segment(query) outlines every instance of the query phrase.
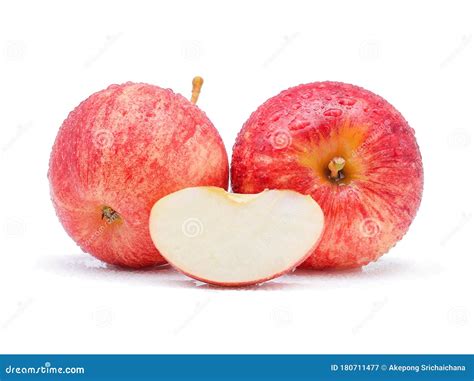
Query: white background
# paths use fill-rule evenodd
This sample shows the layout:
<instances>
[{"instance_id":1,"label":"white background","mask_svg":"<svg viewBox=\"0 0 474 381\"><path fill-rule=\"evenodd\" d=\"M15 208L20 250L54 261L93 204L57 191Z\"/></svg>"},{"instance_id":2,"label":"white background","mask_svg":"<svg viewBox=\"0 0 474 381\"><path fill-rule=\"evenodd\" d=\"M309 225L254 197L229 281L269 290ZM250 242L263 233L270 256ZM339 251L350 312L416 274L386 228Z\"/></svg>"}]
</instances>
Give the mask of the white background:
<instances>
[{"instance_id":1,"label":"white background","mask_svg":"<svg viewBox=\"0 0 474 381\"><path fill-rule=\"evenodd\" d=\"M474 8L470 1L423 2L339 1L113 1L3 1L0 6L0 278L0 351L4 353L425 353L473 353L474 307L472 294L474 263L473 236L473 194ZM114 82L141 81L171 88L189 97L191 78L198 73L206 79L199 104L220 131L230 155L234 139L245 120L263 101L289 86L320 80L336 80L357 84L378 93L395 105L415 129L424 160L425 189L421 208L408 234L390 253L362 270L339 272L298 272L260 286L237 290L217 289L195 282L167 268L144 271L126 271L108 268L80 251L67 236L53 212L46 175L51 145L64 118L82 99Z\"/></svg>"}]
</instances>

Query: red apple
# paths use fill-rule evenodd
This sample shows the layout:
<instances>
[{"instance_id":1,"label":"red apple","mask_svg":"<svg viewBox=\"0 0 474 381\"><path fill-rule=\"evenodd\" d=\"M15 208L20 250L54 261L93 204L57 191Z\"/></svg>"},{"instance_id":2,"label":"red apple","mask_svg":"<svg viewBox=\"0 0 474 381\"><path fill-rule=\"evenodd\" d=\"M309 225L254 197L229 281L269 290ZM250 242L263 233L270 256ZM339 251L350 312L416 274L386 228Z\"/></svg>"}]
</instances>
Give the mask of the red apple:
<instances>
[{"instance_id":1,"label":"red apple","mask_svg":"<svg viewBox=\"0 0 474 381\"><path fill-rule=\"evenodd\" d=\"M51 153L49 173L52 200L58 216L66 231L84 251L108 263L135 268L164 263L165 261L154 246L149 233L148 222L151 208L156 201L170 193L189 186L212 185L228 189L228 161L224 145L216 129L200 109L182 96L156 86L140 83L127 83L120 85L113 85L90 96L71 112L61 127ZM193 102L196 101L202 79L194 80Z\"/></svg>"},{"instance_id":2,"label":"red apple","mask_svg":"<svg viewBox=\"0 0 474 381\"><path fill-rule=\"evenodd\" d=\"M312 196L322 207L326 220L325 229L319 245L312 255L305 261L304 266L320 269L327 268L347 268L363 266L383 255L405 234L415 215L420 203L423 185L422 161L414 133L400 113L384 99L367 90L352 85L332 82L317 82L291 88L268 100L253 113L239 134L233 152L231 175L233 191L241 193L255 193L267 188L274 189L292 189Z\"/></svg>"},{"instance_id":3,"label":"red apple","mask_svg":"<svg viewBox=\"0 0 474 381\"><path fill-rule=\"evenodd\" d=\"M257 194L234 194L215 187L193 187L180 190L162 198L153 207L150 216L150 231L153 242L170 264L183 273L193 278L212 284L224 286L241 286L261 283L291 271L311 254L315 247L323 230L324 218L321 208L311 197L289 190L270 190Z\"/></svg>"}]
</instances>

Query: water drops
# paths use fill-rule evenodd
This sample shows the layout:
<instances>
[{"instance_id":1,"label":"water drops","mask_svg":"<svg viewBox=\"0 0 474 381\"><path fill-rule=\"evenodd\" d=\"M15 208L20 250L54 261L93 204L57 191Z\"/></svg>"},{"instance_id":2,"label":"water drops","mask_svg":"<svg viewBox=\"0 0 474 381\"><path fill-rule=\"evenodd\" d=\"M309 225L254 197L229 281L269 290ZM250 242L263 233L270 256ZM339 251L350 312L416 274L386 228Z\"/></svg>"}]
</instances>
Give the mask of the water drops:
<instances>
[{"instance_id":1,"label":"water drops","mask_svg":"<svg viewBox=\"0 0 474 381\"><path fill-rule=\"evenodd\" d=\"M339 117L342 113L343 112L339 109L333 108L331 109L329 109L324 112L323 115L327 117Z\"/></svg>"},{"instance_id":2,"label":"water drops","mask_svg":"<svg viewBox=\"0 0 474 381\"><path fill-rule=\"evenodd\" d=\"M282 114L281 112L279 112L275 113L273 116L272 114L271 120L272 122L276 122L281 118Z\"/></svg>"},{"instance_id":3,"label":"water drops","mask_svg":"<svg viewBox=\"0 0 474 381\"><path fill-rule=\"evenodd\" d=\"M339 102L339 104L346 106L351 106L355 104L356 102L356 100L352 98L340 98L338 102Z\"/></svg>"},{"instance_id":4,"label":"water drops","mask_svg":"<svg viewBox=\"0 0 474 381\"><path fill-rule=\"evenodd\" d=\"M301 108L301 103L297 102L296 102L290 107L294 110L297 110Z\"/></svg>"},{"instance_id":5,"label":"water drops","mask_svg":"<svg viewBox=\"0 0 474 381\"><path fill-rule=\"evenodd\" d=\"M402 147L395 147L393 150L393 154L395 158L402 157L406 154L406 153Z\"/></svg>"},{"instance_id":6,"label":"water drops","mask_svg":"<svg viewBox=\"0 0 474 381\"><path fill-rule=\"evenodd\" d=\"M300 130L310 126L311 123L309 121L305 120L297 120L292 123L291 124L289 127L290 130Z\"/></svg>"}]
</instances>

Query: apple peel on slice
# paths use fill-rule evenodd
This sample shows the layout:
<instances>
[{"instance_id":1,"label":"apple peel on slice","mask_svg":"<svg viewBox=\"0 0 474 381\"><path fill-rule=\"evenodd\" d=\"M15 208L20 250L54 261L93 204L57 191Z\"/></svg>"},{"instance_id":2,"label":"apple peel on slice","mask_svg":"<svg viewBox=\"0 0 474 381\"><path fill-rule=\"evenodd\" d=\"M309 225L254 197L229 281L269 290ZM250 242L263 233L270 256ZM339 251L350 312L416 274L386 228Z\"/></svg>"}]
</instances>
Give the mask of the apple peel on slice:
<instances>
[{"instance_id":1,"label":"apple peel on slice","mask_svg":"<svg viewBox=\"0 0 474 381\"><path fill-rule=\"evenodd\" d=\"M194 187L180 190L162 198L152 208L150 218L150 232L152 240L159 251L170 264L181 272L193 278L207 283L224 286L242 286L261 283L289 272L305 260L316 248L324 227L324 216L320 207L312 198L290 190L266 190L257 194L234 194L217 187Z\"/></svg>"}]
</instances>

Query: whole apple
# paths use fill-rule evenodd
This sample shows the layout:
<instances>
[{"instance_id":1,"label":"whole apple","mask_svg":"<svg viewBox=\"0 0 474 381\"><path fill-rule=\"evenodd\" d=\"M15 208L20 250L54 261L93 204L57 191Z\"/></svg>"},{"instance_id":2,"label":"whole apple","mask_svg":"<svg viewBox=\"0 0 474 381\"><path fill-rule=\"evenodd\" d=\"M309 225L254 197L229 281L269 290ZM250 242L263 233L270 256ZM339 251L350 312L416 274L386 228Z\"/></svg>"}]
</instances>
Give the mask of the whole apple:
<instances>
[{"instance_id":1,"label":"whole apple","mask_svg":"<svg viewBox=\"0 0 474 381\"><path fill-rule=\"evenodd\" d=\"M136 268L164 263L164 259L156 249L151 239L148 226L150 211L155 202L164 196L185 187L210 185L228 189L228 162L225 148L219 134L205 114L194 104L203 81L199 77L193 81L193 103L170 90L143 83L128 83L111 86L90 96L71 112L60 129L52 150L48 175L50 183L52 200L58 216L66 231L84 251L110 264Z\"/></svg>"},{"instance_id":2,"label":"whole apple","mask_svg":"<svg viewBox=\"0 0 474 381\"><path fill-rule=\"evenodd\" d=\"M292 189L312 196L323 209L325 217L325 229L319 245L312 255L302 265L318 269L359 267L377 259L391 248L406 233L420 205L423 185L423 173L421 157L414 133L400 113L384 99L369 91L349 84L330 82L317 82L291 88L268 100L255 111L244 125L234 146L231 169L231 179L233 190L239 193L257 193L265 189Z\"/></svg>"}]
</instances>

